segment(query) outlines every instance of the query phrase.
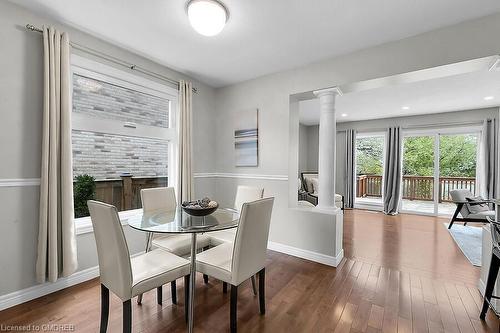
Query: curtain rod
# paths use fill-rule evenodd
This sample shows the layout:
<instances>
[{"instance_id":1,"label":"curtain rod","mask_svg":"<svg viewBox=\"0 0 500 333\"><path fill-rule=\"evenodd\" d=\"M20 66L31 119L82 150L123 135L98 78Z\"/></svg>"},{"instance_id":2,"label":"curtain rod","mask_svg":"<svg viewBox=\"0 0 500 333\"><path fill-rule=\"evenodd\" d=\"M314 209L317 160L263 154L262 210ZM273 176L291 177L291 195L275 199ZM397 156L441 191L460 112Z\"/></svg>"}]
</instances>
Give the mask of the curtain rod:
<instances>
[{"instance_id":1,"label":"curtain rod","mask_svg":"<svg viewBox=\"0 0 500 333\"><path fill-rule=\"evenodd\" d=\"M89 54L103 59L122 66L127 68L158 79L162 80L179 87L180 82L174 79L161 75L140 67L136 65L101 52L74 42L70 42L70 45L74 48ZM40 33L43 33L43 30L31 24L26 24L25 28L28 30ZM195 94L198 92L196 88L193 87L192 90Z\"/></svg>"}]
</instances>

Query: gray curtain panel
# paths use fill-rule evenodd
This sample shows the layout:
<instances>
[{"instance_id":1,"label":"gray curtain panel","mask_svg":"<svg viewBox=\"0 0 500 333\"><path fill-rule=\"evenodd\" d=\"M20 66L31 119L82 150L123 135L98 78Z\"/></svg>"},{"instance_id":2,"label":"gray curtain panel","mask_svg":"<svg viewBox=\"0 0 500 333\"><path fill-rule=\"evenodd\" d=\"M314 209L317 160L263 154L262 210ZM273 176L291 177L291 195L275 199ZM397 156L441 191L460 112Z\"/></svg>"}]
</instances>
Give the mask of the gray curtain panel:
<instances>
[{"instance_id":1,"label":"gray curtain panel","mask_svg":"<svg viewBox=\"0 0 500 333\"><path fill-rule=\"evenodd\" d=\"M182 80L180 81L179 102L180 115L179 118L179 127L180 131L179 136L179 145L178 192L178 197L180 202L192 200L194 195L192 165L192 86L191 82L186 82Z\"/></svg>"},{"instance_id":2,"label":"gray curtain panel","mask_svg":"<svg viewBox=\"0 0 500 333\"><path fill-rule=\"evenodd\" d=\"M346 172L345 179L345 204L346 208L353 208L354 204L355 188L354 190L355 182L355 148L356 150L355 144L356 132L352 129L347 129L346 132L346 164L345 168Z\"/></svg>"},{"instance_id":3,"label":"gray curtain panel","mask_svg":"<svg viewBox=\"0 0 500 333\"><path fill-rule=\"evenodd\" d=\"M479 194L484 198L491 199L496 197L497 172L498 168L497 157L497 123L496 119L488 119L484 121L483 126L479 152L479 168L478 176Z\"/></svg>"},{"instance_id":4,"label":"gray curtain panel","mask_svg":"<svg viewBox=\"0 0 500 333\"><path fill-rule=\"evenodd\" d=\"M42 129L42 141L41 150L42 154L39 215L38 248L36 266L36 278L41 283L47 281L54 282L61 276L68 276L77 270L77 254L74 222L71 129L71 109L70 51L69 38L66 33L61 33L52 27L43 27L44 66L44 95Z\"/></svg>"},{"instance_id":5,"label":"gray curtain panel","mask_svg":"<svg viewBox=\"0 0 500 333\"><path fill-rule=\"evenodd\" d=\"M401 131L400 127L394 127L388 129L386 148L383 187L383 196L384 212L385 214L394 215L398 213L401 190L401 174L402 148Z\"/></svg>"}]
</instances>

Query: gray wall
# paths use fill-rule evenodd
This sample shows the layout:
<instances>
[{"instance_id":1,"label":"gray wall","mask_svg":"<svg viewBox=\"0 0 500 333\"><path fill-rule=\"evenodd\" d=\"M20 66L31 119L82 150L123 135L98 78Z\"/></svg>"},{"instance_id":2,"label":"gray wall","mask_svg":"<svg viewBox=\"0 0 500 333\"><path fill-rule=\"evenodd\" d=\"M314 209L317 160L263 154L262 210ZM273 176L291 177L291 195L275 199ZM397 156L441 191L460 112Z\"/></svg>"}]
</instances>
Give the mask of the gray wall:
<instances>
[{"instance_id":1,"label":"gray wall","mask_svg":"<svg viewBox=\"0 0 500 333\"><path fill-rule=\"evenodd\" d=\"M318 169L319 138L319 125L307 125L299 124L299 172L308 171L317 171Z\"/></svg>"},{"instance_id":2,"label":"gray wall","mask_svg":"<svg viewBox=\"0 0 500 333\"><path fill-rule=\"evenodd\" d=\"M290 170L298 168L298 145L299 125L293 126L290 121L291 117L298 122L298 116L290 113L291 108L298 109L291 100L292 95L323 88L393 75L493 55L500 53L500 41L497 36L500 32L500 13L483 18L467 22L397 41L366 49L288 71L272 74L216 90L216 110L218 139L216 143L216 172L244 174L288 175ZM296 172L290 172L290 187L286 181L247 180L243 182L262 185L276 195L283 196L275 206L270 235L270 240L312 251L319 251L324 254L333 255L332 249L337 247L334 235L325 233L320 218L313 216L298 216L285 197L292 199ZM260 156L259 166L255 168L238 168L234 166L232 132L234 120L239 111L249 108L259 108L260 114L259 124ZM223 195L235 192L235 186L243 181L239 179L216 179L216 195Z\"/></svg>"},{"instance_id":3,"label":"gray wall","mask_svg":"<svg viewBox=\"0 0 500 333\"><path fill-rule=\"evenodd\" d=\"M42 39L40 34L26 31L23 25L30 23L40 27L44 24L53 24L69 32L71 40L149 69L157 73L178 79L184 78L192 81L198 92L193 99L194 127L194 171L214 172L215 135L205 129L214 127L214 89L179 73L122 49L71 28L58 24L5 1L0 1L0 42L3 46L0 55L0 66L2 70L0 77L0 110L2 120L0 124L0 150L2 154L2 162L0 166L0 182L5 179L16 179L39 178L42 102L42 79L43 75L42 50ZM0 187L0 207L3 213L0 223L0 242L2 250L0 254L0 296L35 284L35 265L38 211L38 186L19 186L17 187ZM77 235L79 270L95 266L97 262L93 234ZM197 195L214 195L215 184L212 179L196 179ZM126 230L132 253L142 250L144 242L142 233Z\"/></svg>"}]
</instances>

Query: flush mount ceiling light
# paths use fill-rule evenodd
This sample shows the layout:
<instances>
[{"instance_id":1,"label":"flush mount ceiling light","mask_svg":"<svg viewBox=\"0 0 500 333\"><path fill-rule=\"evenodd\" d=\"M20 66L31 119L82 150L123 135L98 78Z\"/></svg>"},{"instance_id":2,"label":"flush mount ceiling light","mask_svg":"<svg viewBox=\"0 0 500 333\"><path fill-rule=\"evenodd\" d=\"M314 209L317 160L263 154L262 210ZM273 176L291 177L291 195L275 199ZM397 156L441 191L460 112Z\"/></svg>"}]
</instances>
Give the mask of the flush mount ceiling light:
<instances>
[{"instance_id":1,"label":"flush mount ceiling light","mask_svg":"<svg viewBox=\"0 0 500 333\"><path fill-rule=\"evenodd\" d=\"M408 106L403 106L402 109L404 110L408 110L411 108Z\"/></svg>"},{"instance_id":2,"label":"flush mount ceiling light","mask_svg":"<svg viewBox=\"0 0 500 333\"><path fill-rule=\"evenodd\" d=\"M347 117L347 114L346 113L342 113L341 116L342 117Z\"/></svg>"},{"instance_id":3,"label":"flush mount ceiling light","mask_svg":"<svg viewBox=\"0 0 500 333\"><path fill-rule=\"evenodd\" d=\"M488 96L484 97L484 100L493 100L494 98L494 96Z\"/></svg>"},{"instance_id":4,"label":"flush mount ceiling light","mask_svg":"<svg viewBox=\"0 0 500 333\"><path fill-rule=\"evenodd\" d=\"M205 36L214 36L221 32L225 25L229 17L229 13L226 7L220 2L216 0L192 0L187 3L187 12L189 21L194 30Z\"/></svg>"}]
</instances>

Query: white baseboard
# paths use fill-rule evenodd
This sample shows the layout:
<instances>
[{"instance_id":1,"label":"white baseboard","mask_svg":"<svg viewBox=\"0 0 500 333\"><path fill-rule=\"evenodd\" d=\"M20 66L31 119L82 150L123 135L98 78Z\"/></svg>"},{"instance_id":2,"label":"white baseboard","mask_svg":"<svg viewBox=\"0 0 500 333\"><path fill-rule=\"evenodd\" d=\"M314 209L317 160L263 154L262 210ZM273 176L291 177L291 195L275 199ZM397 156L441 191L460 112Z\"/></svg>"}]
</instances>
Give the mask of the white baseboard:
<instances>
[{"instance_id":1,"label":"white baseboard","mask_svg":"<svg viewBox=\"0 0 500 333\"><path fill-rule=\"evenodd\" d=\"M90 280L99 276L99 268L97 266L79 271L68 277L59 279L53 283L46 283L37 285L7 294L0 296L0 311L26 302L84 282ZM337 267L343 258L344 254L343 249L336 257L302 249L279 243L273 242L269 242L267 247L271 250L287 254L293 256L331 266ZM133 256L141 254L141 252L133 255Z\"/></svg>"},{"instance_id":2,"label":"white baseboard","mask_svg":"<svg viewBox=\"0 0 500 333\"><path fill-rule=\"evenodd\" d=\"M279 243L275 242L268 242L268 249L286 254L304 259L335 267L339 265L342 260L344 256L344 252L342 248L341 252L336 256L331 256L320 253L302 249Z\"/></svg>"},{"instance_id":3,"label":"white baseboard","mask_svg":"<svg viewBox=\"0 0 500 333\"><path fill-rule=\"evenodd\" d=\"M59 278L56 282L52 283L47 282L47 283L37 285L24 289L0 296L0 310L1 310L20 304L63 289L95 278L99 276L99 271L98 266L96 266L77 272L70 276L65 278Z\"/></svg>"},{"instance_id":4,"label":"white baseboard","mask_svg":"<svg viewBox=\"0 0 500 333\"><path fill-rule=\"evenodd\" d=\"M0 296L0 311L26 302L52 293L87 281L95 278L99 276L99 267L95 266L77 272L68 277L58 279L57 281L52 283L48 282L30 287ZM130 256L133 257L145 253L141 251Z\"/></svg>"}]
</instances>

